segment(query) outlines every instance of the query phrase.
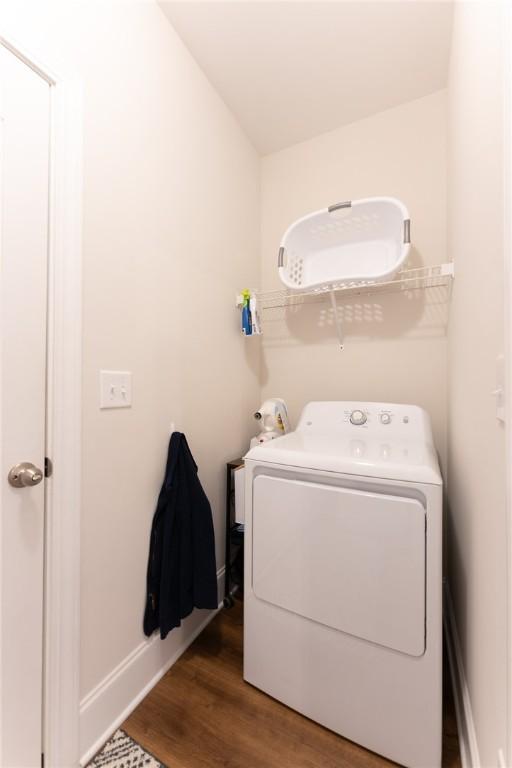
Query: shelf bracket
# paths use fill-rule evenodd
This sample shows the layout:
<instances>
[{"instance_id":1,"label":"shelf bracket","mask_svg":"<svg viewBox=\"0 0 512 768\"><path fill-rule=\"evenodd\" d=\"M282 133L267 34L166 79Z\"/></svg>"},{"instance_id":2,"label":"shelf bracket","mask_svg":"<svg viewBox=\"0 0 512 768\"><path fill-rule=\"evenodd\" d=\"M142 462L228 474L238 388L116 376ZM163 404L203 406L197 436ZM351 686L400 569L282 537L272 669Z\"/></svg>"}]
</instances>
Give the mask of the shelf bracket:
<instances>
[{"instance_id":1,"label":"shelf bracket","mask_svg":"<svg viewBox=\"0 0 512 768\"><path fill-rule=\"evenodd\" d=\"M454 263L452 262L447 262L449 263L444 263L440 265L440 274L443 276L448 276L454 278L455 274Z\"/></svg>"},{"instance_id":2,"label":"shelf bracket","mask_svg":"<svg viewBox=\"0 0 512 768\"><path fill-rule=\"evenodd\" d=\"M340 349L343 350L344 348L344 343L342 323L338 315L337 304L336 299L336 295L335 291L330 291L330 299L333 312L334 322L336 327L339 343Z\"/></svg>"}]
</instances>

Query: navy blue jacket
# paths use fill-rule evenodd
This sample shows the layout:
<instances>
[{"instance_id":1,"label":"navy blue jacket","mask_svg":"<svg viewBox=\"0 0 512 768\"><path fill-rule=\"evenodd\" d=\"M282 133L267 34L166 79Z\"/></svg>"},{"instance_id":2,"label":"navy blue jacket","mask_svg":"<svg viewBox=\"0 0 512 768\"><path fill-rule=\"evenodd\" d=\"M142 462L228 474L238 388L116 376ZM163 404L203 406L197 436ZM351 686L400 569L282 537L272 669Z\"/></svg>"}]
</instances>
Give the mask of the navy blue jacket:
<instances>
[{"instance_id":1,"label":"navy blue jacket","mask_svg":"<svg viewBox=\"0 0 512 768\"><path fill-rule=\"evenodd\" d=\"M144 632L148 636L159 627L162 639L196 608L215 609L218 605L214 533L211 508L197 475L197 466L190 451L184 434L174 431L170 440L164 481L160 492L152 525L147 575L147 595L144 619Z\"/></svg>"}]
</instances>

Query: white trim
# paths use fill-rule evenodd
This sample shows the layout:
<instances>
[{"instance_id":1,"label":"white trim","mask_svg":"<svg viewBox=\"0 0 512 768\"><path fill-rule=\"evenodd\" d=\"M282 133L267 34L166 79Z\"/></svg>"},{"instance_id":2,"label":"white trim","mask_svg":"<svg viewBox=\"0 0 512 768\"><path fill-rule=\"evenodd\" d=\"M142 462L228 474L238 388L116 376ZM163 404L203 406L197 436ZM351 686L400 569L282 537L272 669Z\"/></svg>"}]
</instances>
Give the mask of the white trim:
<instances>
[{"instance_id":1,"label":"white trim","mask_svg":"<svg viewBox=\"0 0 512 768\"><path fill-rule=\"evenodd\" d=\"M504 89L503 93L504 109L503 139L504 145L504 212L504 308L505 322L504 335L505 371L505 444L507 531L507 669L506 673L507 707L507 724L506 743L499 751L499 760L503 760L503 765L512 763L512 311L511 307L512 287L512 102L512 57L510 45L512 38L512 13L509 5L504 3L503 37L502 44L504 52Z\"/></svg>"},{"instance_id":2,"label":"white trim","mask_svg":"<svg viewBox=\"0 0 512 768\"><path fill-rule=\"evenodd\" d=\"M0 32L0 43L23 62L50 85L55 85L60 79L53 72L50 68L41 63L33 53L29 52L17 41L9 34L4 34Z\"/></svg>"},{"instance_id":3,"label":"white trim","mask_svg":"<svg viewBox=\"0 0 512 768\"><path fill-rule=\"evenodd\" d=\"M167 653L162 653L161 642L158 636L140 644L130 655L91 692L82 701L80 708L80 739L82 756L80 760L80 765L85 766L115 731L185 651L216 614L214 610L191 630L191 621L186 621L178 631L174 631L163 644ZM203 612L192 614L191 620L196 622Z\"/></svg>"},{"instance_id":4,"label":"white trim","mask_svg":"<svg viewBox=\"0 0 512 768\"><path fill-rule=\"evenodd\" d=\"M124 721L216 615L222 604L224 568L220 568L217 574L219 601L219 609L211 611L194 611L183 623L181 627L172 631L163 642L157 634L141 643L128 656L82 699L80 706L80 716L81 766L86 765L112 734Z\"/></svg>"},{"instance_id":5,"label":"white trim","mask_svg":"<svg viewBox=\"0 0 512 768\"><path fill-rule=\"evenodd\" d=\"M52 90L52 130L53 152L51 195L51 219L53 235L50 239L47 434L47 450L54 467L54 475L48 480L47 529L46 629L45 764L49 766L72 766L78 763L79 743L80 594L81 365L82 351L81 316L81 197L82 185L81 150L81 91L74 83L57 81Z\"/></svg>"},{"instance_id":6,"label":"white trim","mask_svg":"<svg viewBox=\"0 0 512 768\"><path fill-rule=\"evenodd\" d=\"M9 35L2 34L0 43L51 85L51 117L49 227L47 450L55 468L54 475L47 483L46 565L44 742L45 764L50 768L77 766L79 757L79 678L80 656L79 604L80 590L80 487L81 465L81 266L82 139L81 88L73 79L61 76L24 49Z\"/></svg>"},{"instance_id":7,"label":"white trim","mask_svg":"<svg viewBox=\"0 0 512 768\"><path fill-rule=\"evenodd\" d=\"M448 584L445 582L444 607L444 621L447 650L452 682L461 758L462 768L480 768L480 759L471 705L469 690L466 680L462 656L451 596Z\"/></svg>"}]
</instances>

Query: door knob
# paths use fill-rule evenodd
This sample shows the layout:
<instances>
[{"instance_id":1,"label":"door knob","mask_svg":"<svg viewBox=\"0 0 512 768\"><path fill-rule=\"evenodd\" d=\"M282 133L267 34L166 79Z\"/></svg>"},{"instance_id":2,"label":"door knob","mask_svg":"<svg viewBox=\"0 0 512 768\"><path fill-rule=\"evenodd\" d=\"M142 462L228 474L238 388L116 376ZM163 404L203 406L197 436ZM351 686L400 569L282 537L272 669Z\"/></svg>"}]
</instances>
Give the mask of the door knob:
<instances>
[{"instance_id":1,"label":"door knob","mask_svg":"<svg viewBox=\"0 0 512 768\"><path fill-rule=\"evenodd\" d=\"M11 486L18 488L33 486L41 482L43 478L43 472L33 464L29 462L22 462L12 467L8 475L8 480Z\"/></svg>"}]
</instances>

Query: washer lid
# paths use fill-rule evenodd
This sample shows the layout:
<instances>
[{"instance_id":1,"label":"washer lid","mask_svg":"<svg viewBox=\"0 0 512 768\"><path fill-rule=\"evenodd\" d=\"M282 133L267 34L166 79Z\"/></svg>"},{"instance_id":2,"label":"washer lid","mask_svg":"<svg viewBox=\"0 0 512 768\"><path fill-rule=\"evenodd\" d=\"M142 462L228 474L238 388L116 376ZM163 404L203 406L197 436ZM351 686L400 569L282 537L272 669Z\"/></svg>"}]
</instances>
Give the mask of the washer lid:
<instances>
[{"instance_id":1,"label":"washer lid","mask_svg":"<svg viewBox=\"0 0 512 768\"><path fill-rule=\"evenodd\" d=\"M441 485L442 481L427 414L419 407L377 403L339 402L330 403L309 403L303 411L297 430L274 440L265 442L251 449L246 456L247 460L377 478ZM355 411L365 414L365 423L351 423L350 416Z\"/></svg>"}]
</instances>

